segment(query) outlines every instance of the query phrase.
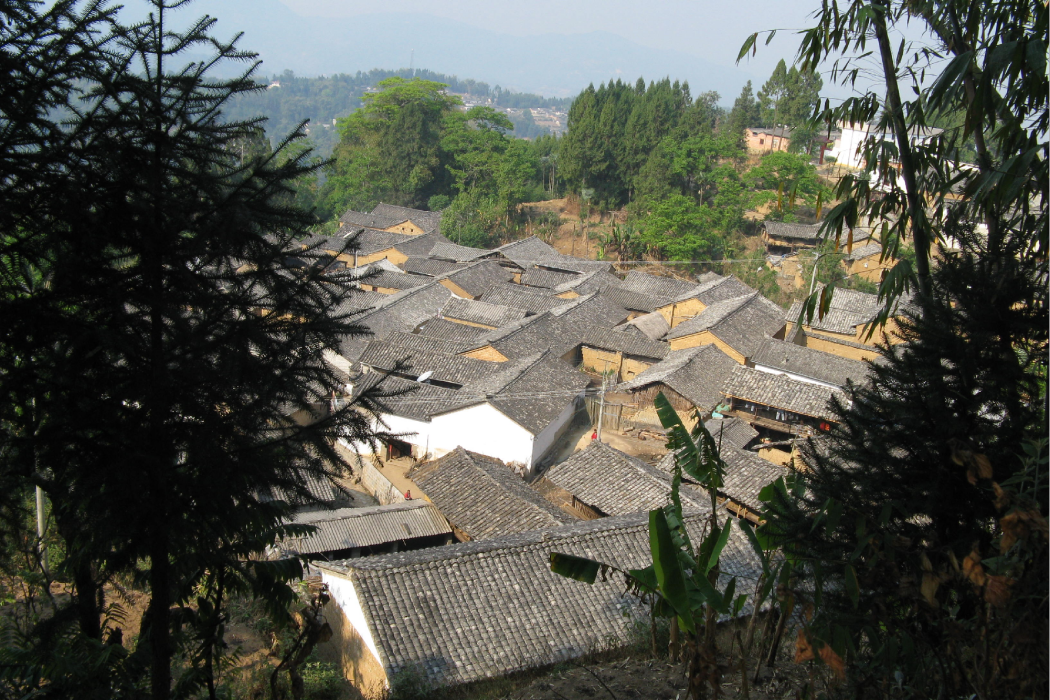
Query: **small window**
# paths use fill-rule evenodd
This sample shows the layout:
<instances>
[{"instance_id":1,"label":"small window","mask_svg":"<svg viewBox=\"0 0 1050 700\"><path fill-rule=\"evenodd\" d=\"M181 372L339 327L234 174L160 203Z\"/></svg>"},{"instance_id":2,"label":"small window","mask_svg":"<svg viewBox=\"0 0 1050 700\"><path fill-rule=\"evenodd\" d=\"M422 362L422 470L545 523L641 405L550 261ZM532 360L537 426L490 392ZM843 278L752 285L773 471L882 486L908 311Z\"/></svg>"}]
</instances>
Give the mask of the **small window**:
<instances>
[{"instance_id":1,"label":"small window","mask_svg":"<svg viewBox=\"0 0 1050 700\"><path fill-rule=\"evenodd\" d=\"M764 139L760 138L759 141L759 145L763 145L764 143Z\"/></svg>"}]
</instances>

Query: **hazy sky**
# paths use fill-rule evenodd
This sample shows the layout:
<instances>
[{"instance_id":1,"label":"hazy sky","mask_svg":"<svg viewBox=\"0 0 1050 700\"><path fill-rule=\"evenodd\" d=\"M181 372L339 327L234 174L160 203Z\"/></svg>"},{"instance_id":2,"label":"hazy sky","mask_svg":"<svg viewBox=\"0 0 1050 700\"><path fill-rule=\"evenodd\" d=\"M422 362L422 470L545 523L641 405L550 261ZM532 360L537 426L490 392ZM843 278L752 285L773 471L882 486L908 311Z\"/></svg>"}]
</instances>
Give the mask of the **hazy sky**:
<instances>
[{"instance_id":1,"label":"hazy sky","mask_svg":"<svg viewBox=\"0 0 1050 700\"><path fill-rule=\"evenodd\" d=\"M367 13L390 12L423 13L447 18L488 30L520 35L551 33L573 34L599 30L614 33L646 46L679 50L724 65L732 65L745 38L754 31L766 29L798 29L811 25L810 14L819 7L819 0L738 0L731 2L682 0L463 0L280 0L300 15L345 18ZM760 46L757 57L741 63L741 67L757 75L769 75L779 58L793 58L799 39L789 31L778 35L769 46Z\"/></svg>"}]
</instances>

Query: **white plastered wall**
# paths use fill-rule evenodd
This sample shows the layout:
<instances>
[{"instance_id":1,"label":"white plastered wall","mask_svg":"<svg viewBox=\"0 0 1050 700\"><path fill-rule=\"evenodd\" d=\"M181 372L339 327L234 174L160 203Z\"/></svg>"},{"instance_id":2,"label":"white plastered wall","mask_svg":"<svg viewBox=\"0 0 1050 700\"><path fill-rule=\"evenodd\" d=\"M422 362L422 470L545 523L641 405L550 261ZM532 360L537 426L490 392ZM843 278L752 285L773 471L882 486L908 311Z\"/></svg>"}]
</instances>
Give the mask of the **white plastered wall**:
<instances>
[{"instance_id":1,"label":"white plastered wall","mask_svg":"<svg viewBox=\"0 0 1050 700\"><path fill-rule=\"evenodd\" d=\"M337 604L348 622L362 639L366 647L375 658L377 664L382 667L377 645L367 622L353 582L346 578L321 569L322 582L328 585L328 590L332 600ZM385 686L389 687L388 679Z\"/></svg>"}]
</instances>

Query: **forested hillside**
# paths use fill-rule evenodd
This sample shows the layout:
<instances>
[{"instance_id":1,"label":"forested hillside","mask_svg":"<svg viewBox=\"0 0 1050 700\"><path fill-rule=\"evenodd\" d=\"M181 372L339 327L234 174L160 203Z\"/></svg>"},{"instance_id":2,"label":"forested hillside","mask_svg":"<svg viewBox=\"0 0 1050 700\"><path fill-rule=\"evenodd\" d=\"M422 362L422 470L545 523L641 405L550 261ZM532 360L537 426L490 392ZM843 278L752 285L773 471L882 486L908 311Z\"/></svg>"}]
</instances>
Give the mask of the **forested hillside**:
<instances>
[{"instance_id":1,"label":"forested hillside","mask_svg":"<svg viewBox=\"0 0 1050 700\"><path fill-rule=\"evenodd\" d=\"M765 119L801 124L818 101L819 77L801 78L797 70L785 71L781 65L755 98L748 84L730 112L719 106L719 94L705 91L694 98L688 84L666 79L648 84L641 78L633 85L618 81L586 89L573 101L564 137L542 137L527 142L514 138L513 124L500 112L478 105L464 112L459 99L448 93L459 88L478 95L489 87L467 82L454 84L446 91L440 82L394 76L378 84L380 91L362 95L365 106L340 123L334 163L318 196L319 213L329 219L349 208L368 210L379 202L445 210L444 232L465 244L486 245L513 237L521 223L520 203L561 196L579 198L587 210L620 212L627 222L601 243L605 252L620 259L713 260L736 257L744 251L740 236L747 230L746 211L758 209L761 217L794 220L813 216L821 185L808 153L775 152L759 156L746 153L743 128ZM491 91L495 103L527 104L532 97Z\"/></svg>"},{"instance_id":2,"label":"forested hillside","mask_svg":"<svg viewBox=\"0 0 1050 700\"><path fill-rule=\"evenodd\" d=\"M491 87L487 83L445 75L426 70L392 70L374 69L370 71L311 78L296 76L291 70L271 77L269 90L240 95L225 108L226 119L233 121L262 116L269 118L264 127L271 142L289 133L302 121L311 120L307 131L318 153L325 156L331 153L339 139L334 120L345 117L361 106L361 97L381 81L393 77L409 78L415 77L445 84L450 92L470 95L479 99L491 99L494 106L515 109L542 107L568 109L571 99L551 98L503 90L499 85ZM527 114L511 118L515 127L514 136L532 139L549 131L535 125Z\"/></svg>"}]
</instances>

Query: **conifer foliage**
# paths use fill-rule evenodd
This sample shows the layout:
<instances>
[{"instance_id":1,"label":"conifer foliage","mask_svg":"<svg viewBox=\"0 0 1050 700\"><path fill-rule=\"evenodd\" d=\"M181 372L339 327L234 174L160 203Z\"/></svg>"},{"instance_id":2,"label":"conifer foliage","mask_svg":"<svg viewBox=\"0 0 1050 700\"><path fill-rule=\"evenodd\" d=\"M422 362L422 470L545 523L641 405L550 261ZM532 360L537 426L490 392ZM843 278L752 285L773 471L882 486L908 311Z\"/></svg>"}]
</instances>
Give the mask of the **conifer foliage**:
<instances>
[{"instance_id":1,"label":"conifer foliage","mask_svg":"<svg viewBox=\"0 0 1050 700\"><path fill-rule=\"evenodd\" d=\"M338 430L354 439L370 440L365 415L349 406L336 409L328 399L340 382L321 354L355 330L348 315L335 312L350 286L315 267L290 264L313 256L299 244L314 218L292 205L294 181L311 172L307 152L282 158L298 131L268 155L243 160L234 143L252 137L258 122L225 123L221 112L231 97L260 89L252 78L256 57L209 35L214 20L205 16L180 32L169 29L183 2L152 0L151 18L133 26L121 25L107 2L7 3L0 4L0 52L5 78L0 84L0 377L0 475L6 543L27 537L24 493L38 485L50 502L50 525L66 555L41 574L70 583L71 598L13 632L3 650L4 692L19 696L45 686L56 696L113 697L148 689L154 698L216 689L228 595L249 590L280 615L294 595L284 582L302 572L298 562L268 563L253 557L290 529L282 523L291 502L311 501L310 480L327 480L346 466L332 446ZM120 602L107 599L107 584L144 585L151 600L140 629L121 630ZM245 71L230 81L211 77L217 63L243 62ZM304 427L287 419L296 408L313 411L320 419ZM185 56L211 53L202 63ZM174 658L184 671L173 679Z\"/></svg>"}]
</instances>

